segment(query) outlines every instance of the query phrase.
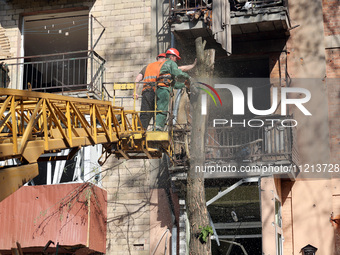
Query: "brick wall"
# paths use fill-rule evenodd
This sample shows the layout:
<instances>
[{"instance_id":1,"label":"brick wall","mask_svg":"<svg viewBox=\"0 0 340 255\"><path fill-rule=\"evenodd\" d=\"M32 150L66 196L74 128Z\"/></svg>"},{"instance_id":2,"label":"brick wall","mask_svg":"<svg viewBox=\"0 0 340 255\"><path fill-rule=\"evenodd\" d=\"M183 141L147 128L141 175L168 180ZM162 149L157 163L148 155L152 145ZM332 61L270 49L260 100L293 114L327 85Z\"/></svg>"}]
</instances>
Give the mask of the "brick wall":
<instances>
[{"instance_id":1,"label":"brick wall","mask_svg":"<svg viewBox=\"0 0 340 255\"><path fill-rule=\"evenodd\" d=\"M158 169L157 163L146 160L129 160L118 167L112 167L123 160L118 161L112 158L105 164L105 168L112 168L103 179L103 186L108 190L108 204L107 213L108 217L107 254L113 255L117 254L150 254L153 247L150 243L150 214L151 184L150 169ZM90 12L105 26L106 30L103 36L95 50L106 60L106 71L105 82L132 82L144 65L152 61L151 57L153 48L152 44L151 9L151 0L138 1L134 0L97 0ZM124 99L119 101L125 109L131 109L133 105L132 100ZM132 91L120 91L115 95L122 96L132 95ZM94 38L98 36L101 30L100 26L96 24ZM106 85L108 91L112 91L112 85ZM137 109L139 108L137 101Z\"/></svg>"},{"instance_id":2,"label":"brick wall","mask_svg":"<svg viewBox=\"0 0 340 255\"><path fill-rule=\"evenodd\" d=\"M122 160L118 160L111 157L105 166L104 170L107 169L106 175L103 181L103 185L108 192L107 225L107 254L113 255L116 254L150 254L150 218L149 214L150 210L150 177L149 173L150 165L150 161L146 160L130 160L126 161ZM112 167L119 164L118 167Z\"/></svg>"},{"instance_id":3,"label":"brick wall","mask_svg":"<svg viewBox=\"0 0 340 255\"><path fill-rule=\"evenodd\" d=\"M273 95L272 90L274 87L279 88L278 91L278 104L282 103L281 102L281 91L280 87L285 87L286 85L286 62L287 54L284 52L280 52L276 53L270 53L269 56L270 79L272 84L271 89L271 96ZM281 114L281 108L277 107L275 114ZM273 98L272 97L271 100L271 104L273 100Z\"/></svg>"},{"instance_id":4,"label":"brick wall","mask_svg":"<svg viewBox=\"0 0 340 255\"><path fill-rule=\"evenodd\" d=\"M330 144L331 162L339 164L340 160L340 133L339 129L340 123L340 85L339 87L340 79L340 48L334 48L330 49L326 49L326 59L327 63L326 67L327 75L326 84L327 84L329 120Z\"/></svg>"},{"instance_id":5,"label":"brick wall","mask_svg":"<svg viewBox=\"0 0 340 255\"><path fill-rule=\"evenodd\" d=\"M329 125L330 149L331 163L339 164L340 160L340 133L339 129L340 123L340 49L340 6L339 1L331 0L323 0L323 13L325 37L326 46L325 44L326 66L326 81L328 96ZM333 177L333 208L334 216L337 217L339 213L339 194L338 190L339 182L339 178L335 179ZM334 230L335 254L339 254L340 247L339 230L333 223Z\"/></svg>"},{"instance_id":6,"label":"brick wall","mask_svg":"<svg viewBox=\"0 0 340 255\"><path fill-rule=\"evenodd\" d=\"M156 47L153 46L156 42L152 33L152 4L152 0L139 1L135 0L91 0L87 1L71 0L54 0L50 1L38 0L18 0L8 1L0 0L0 22L3 34L9 41L11 57L19 57L21 42L21 34L20 29L21 19L20 14L26 13L37 14L46 11L53 11L67 8L88 7L91 14L105 27L105 31L94 50L106 60L106 71L105 82L123 82L134 81L135 77L145 64L150 63L154 58ZM140 160L129 160L119 166L115 167L120 161L110 158L103 169L106 170L103 185L108 192L108 204L107 213L108 217L107 248L107 254L150 254L150 183L149 172L150 168L157 170L158 166L155 162ZM93 37L94 42L100 35L102 28L98 22L93 22ZM124 108L131 108L133 103L125 101ZM113 86L108 84L107 89L112 93ZM133 94L130 90L127 94Z\"/></svg>"},{"instance_id":7,"label":"brick wall","mask_svg":"<svg viewBox=\"0 0 340 255\"><path fill-rule=\"evenodd\" d=\"M91 11L92 14L99 19L102 24L106 27L106 31L97 48L95 50L107 60L106 67L106 81L110 82L114 81L119 82L134 81L134 78L145 64L151 62L151 53L152 49L151 42L151 0L140 1L132 0L117 0L113 1L105 0L100 0L96 2Z\"/></svg>"},{"instance_id":8,"label":"brick wall","mask_svg":"<svg viewBox=\"0 0 340 255\"><path fill-rule=\"evenodd\" d=\"M339 1L333 0L323 0L323 12L325 37L326 47L325 51L326 57L326 81L328 94L329 114L330 145L331 159L333 163L340 163L340 133L339 129L340 123L340 89L339 85L340 79L340 6Z\"/></svg>"},{"instance_id":9,"label":"brick wall","mask_svg":"<svg viewBox=\"0 0 340 255\"><path fill-rule=\"evenodd\" d=\"M322 0L323 10L324 26L325 36L327 36L336 34L340 34L340 8L339 1L337 0Z\"/></svg>"},{"instance_id":10,"label":"brick wall","mask_svg":"<svg viewBox=\"0 0 340 255\"><path fill-rule=\"evenodd\" d=\"M331 159L332 163L340 163L340 133L339 129L340 123L340 88L339 84L340 80L340 48L336 49L326 49L327 65L327 77L326 81L328 94L329 125L330 135L330 147Z\"/></svg>"},{"instance_id":11,"label":"brick wall","mask_svg":"<svg viewBox=\"0 0 340 255\"><path fill-rule=\"evenodd\" d=\"M292 197L291 190L293 183L294 182L286 181L282 181L281 185L282 189L281 191L282 211L282 228L284 235L284 240L285 238L283 245L284 254L293 254L293 229L292 224L293 226L292 209Z\"/></svg>"},{"instance_id":12,"label":"brick wall","mask_svg":"<svg viewBox=\"0 0 340 255\"><path fill-rule=\"evenodd\" d=\"M6 31L0 24L0 58L3 58L10 57L11 53L10 52L11 47L10 46L9 39L6 35Z\"/></svg>"},{"instance_id":13,"label":"brick wall","mask_svg":"<svg viewBox=\"0 0 340 255\"><path fill-rule=\"evenodd\" d=\"M327 78L340 78L340 48L329 48L331 49L326 49L326 72Z\"/></svg>"},{"instance_id":14,"label":"brick wall","mask_svg":"<svg viewBox=\"0 0 340 255\"><path fill-rule=\"evenodd\" d=\"M285 72L286 68L286 54L285 52L279 53L270 53L269 58L270 78L274 80L274 82L279 81L280 76L282 80L280 81L284 84L281 85L284 85Z\"/></svg>"}]
</instances>

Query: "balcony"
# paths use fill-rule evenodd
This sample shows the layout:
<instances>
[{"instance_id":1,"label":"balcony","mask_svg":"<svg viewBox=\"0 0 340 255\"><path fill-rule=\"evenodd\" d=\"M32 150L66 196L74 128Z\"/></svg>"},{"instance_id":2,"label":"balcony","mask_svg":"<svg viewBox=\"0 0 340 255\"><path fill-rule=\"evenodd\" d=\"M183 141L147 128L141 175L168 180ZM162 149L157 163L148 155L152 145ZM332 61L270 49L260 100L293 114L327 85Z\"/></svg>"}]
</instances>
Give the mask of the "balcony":
<instances>
[{"instance_id":1,"label":"balcony","mask_svg":"<svg viewBox=\"0 0 340 255\"><path fill-rule=\"evenodd\" d=\"M232 35L239 35L252 33L269 32L280 32L287 33L291 27L287 7L283 6L282 1L270 1L271 3L266 4L265 2L270 2L268 1L249 1L252 2L249 8L245 9L234 10L230 12Z\"/></svg>"},{"instance_id":2,"label":"balcony","mask_svg":"<svg viewBox=\"0 0 340 255\"><path fill-rule=\"evenodd\" d=\"M3 235L0 241L0 254L13 254L17 247L25 254L49 254L53 253L58 254L101 254L106 252L106 224L107 218L106 214L107 200L107 195L105 191L98 187L89 183L74 183L70 184L49 185L33 186L27 186L23 187L0 203L0 224Z\"/></svg>"},{"instance_id":3,"label":"balcony","mask_svg":"<svg viewBox=\"0 0 340 255\"><path fill-rule=\"evenodd\" d=\"M2 59L0 62L3 62L2 68L1 81L1 87L25 89L40 92L56 93L69 95L76 94L81 97L87 97L89 94L98 99L102 98L103 90L103 80L105 60L94 51L79 51L72 52L14 58Z\"/></svg>"},{"instance_id":4,"label":"balcony","mask_svg":"<svg viewBox=\"0 0 340 255\"><path fill-rule=\"evenodd\" d=\"M238 0L231 0L223 2L215 0L215 1L200 0L190 1L175 0L170 2L170 20L172 31L180 37L191 39L201 36L206 37L211 36L216 33L213 30L213 23L223 19L219 22L221 27L231 25L231 36L264 33L271 32L269 33L288 34L291 27L288 11L285 0L258 0L254 1ZM219 7L218 11L214 11L214 4ZM224 9L226 11L220 11Z\"/></svg>"},{"instance_id":5,"label":"balcony","mask_svg":"<svg viewBox=\"0 0 340 255\"><path fill-rule=\"evenodd\" d=\"M238 169L242 166L294 166L298 165L299 156L296 145L296 131L294 127L287 127L280 125L280 120L274 123L270 122L264 122L264 125L260 127L231 127L227 126L213 127L208 128L206 159L207 164L215 163L222 164L228 163L228 165L234 166ZM298 172L298 168L293 168L292 171L282 176L294 179ZM285 119L291 119L290 117L284 118L281 117L281 121ZM275 115L272 119L279 119Z\"/></svg>"},{"instance_id":6,"label":"balcony","mask_svg":"<svg viewBox=\"0 0 340 255\"><path fill-rule=\"evenodd\" d=\"M291 116L282 116L272 115L265 118L276 120L268 122L263 119L263 125L259 127L244 127L239 125L236 127L224 126L208 127L205 143L205 166L195 166L197 170L204 172L206 179L225 178L239 178L258 177L272 175L282 178L295 179L299 172L299 154L297 148L296 129L290 122ZM172 181L185 181L188 167L179 165L169 169L172 177ZM280 125L284 120L285 126ZM249 123L246 119L244 123ZM258 121L262 118L256 118ZM174 139L176 141L181 139Z\"/></svg>"}]
</instances>

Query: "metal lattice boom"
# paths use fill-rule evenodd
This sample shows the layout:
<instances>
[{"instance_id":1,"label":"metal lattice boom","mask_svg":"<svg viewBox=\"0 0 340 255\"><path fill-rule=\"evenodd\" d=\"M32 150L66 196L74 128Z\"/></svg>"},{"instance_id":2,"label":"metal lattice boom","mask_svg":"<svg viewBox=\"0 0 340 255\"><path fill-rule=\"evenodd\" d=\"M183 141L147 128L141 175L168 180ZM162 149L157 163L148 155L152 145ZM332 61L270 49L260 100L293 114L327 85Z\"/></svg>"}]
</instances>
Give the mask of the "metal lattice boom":
<instances>
[{"instance_id":1,"label":"metal lattice boom","mask_svg":"<svg viewBox=\"0 0 340 255\"><path fill-rule=\"evenodd\" d=\"M0 161L15 159L20 164L0 170L0 186L9 181L8 174L16 171L19 182L11 185L11 193L15 185L19 186L38 174L37 162L44 160L58 160L58 157L42 157L43 154L57 152L64 149L71 149L70 155L66 158L70 158L83 146L103 144L103 154L101 158L102 164L110 154L115 154L118 158L123 157L127 159L136 158L160 158L163 152L168 150L169 140L167 132L146 132L141 127L137 112L125 110L121 107L112 106L112 102L89 99L76 98L52 94L0 88ZM2 190L0 200L4 193Z\"/></svg>"}]
</instances>

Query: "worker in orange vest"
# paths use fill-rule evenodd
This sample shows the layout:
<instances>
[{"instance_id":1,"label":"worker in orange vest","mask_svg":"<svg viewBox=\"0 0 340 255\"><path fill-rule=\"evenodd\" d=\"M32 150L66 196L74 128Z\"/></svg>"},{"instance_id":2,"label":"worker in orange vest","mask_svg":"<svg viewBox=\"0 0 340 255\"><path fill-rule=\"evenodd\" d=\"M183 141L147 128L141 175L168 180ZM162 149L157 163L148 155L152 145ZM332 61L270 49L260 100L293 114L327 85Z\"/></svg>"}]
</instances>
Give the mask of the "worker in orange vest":
<instances>
[{"instance_id":1,"label":"worker in orange vest","mask_svg":"<svg viewBox=\"0 0 340 255\"><path fill-rule=\"evenodd\" d=\"M141 80L141 76L143 77L143 81L141 109L140 118L142 126L145 130L147 129L150 121L154 115L155 105L155 99L156 83L161 67L164 62L166 57L165 53L162 53L157 56L157 61L150 64L143 68L137 77L135 82L139 82ZM136 91L139 91L140 83L138 83ZM137 93L134 97L138 98Z\"/></svg>"},{"instance_id":2,"label":"worker in orange vest","mask_svg":"<svg viewBox=\"0 0 340 255\"><path fill-rule=\"evenodd\" d=\"M171 48L166 51L166 61L162 63L157 81L156 100L157 107L156 120L156 131L163 131L166 122L168 110L170 99L170 93L175 89L180 89L185 86L190 87L190 76L186 73L179 69L176 62L181 58L177 49ZM181 82L176 79L181 78L187 81L185 82Z\"/></svg>"},{"instance_id":3,"label":"worker in orange vest","mask_svg":"<svg viewBox=\"0 0 340 255\"><path fill-rule=\"evenodd\" d=\"M166 59L166 53L162 53L157 56L157 61L150 64L144 67L136 77L135 82L137 84L135 98L138 99L138 93L140 89L142 83L143 84L142 93L142 97L140 118L143 128L146 130L153 116L154 118L155 104L155 100L156 80L159 74L162 64ZM188 71L195 67L197 62L197 58L193 63L189 65L184 65L177 68L183 71Z\"/></svg>"}]
</instances>

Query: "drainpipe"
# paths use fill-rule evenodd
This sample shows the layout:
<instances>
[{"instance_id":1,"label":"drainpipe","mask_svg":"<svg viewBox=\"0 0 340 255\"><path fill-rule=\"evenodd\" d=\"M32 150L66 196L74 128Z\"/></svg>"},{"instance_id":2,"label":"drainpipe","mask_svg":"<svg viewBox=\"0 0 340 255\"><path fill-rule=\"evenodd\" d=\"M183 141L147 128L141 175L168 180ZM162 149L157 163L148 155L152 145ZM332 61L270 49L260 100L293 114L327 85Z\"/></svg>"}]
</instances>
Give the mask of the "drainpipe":
<instances>
[{"instance_id":1,"label":"drainpipe","mask_svg":"<svg viewBox=\"0 0 340 255\"><path fill-rule=\"evenodd\" d=\"M93 17L91 13L90 20L90 27L91 31L90 36L90 42L91 40L90 45L91 49L90 54L90 63L91 67L90 65L91 70L90 71L91 75L90 82L90 87L91 85L90 91L92 91L93 87L93 56L94 58L93 53L93 49L94 51L93 46Z\"/></svg>"},{"instance_id":2,"label":"drainpipe","mask_svg":"<svg viewBox=\"0 0 340 255\"><path fill-rule=\"evenodd\" d=\"M170 204L171 209L170 207L172 222L173 226L171 231L172 235L171 241L172 255L177 255L177 233L176 218L175 218L173 205L170 200L169 202ZM176 95L175 104L174 103L173 114L173 124L175 124L177 119L178 109L179 104L181 96L181 91L178 91ZM170 35L171 39L170 43L170 47L173 48L175 47L175 39L174 35L171 31L171 27L170 30ZM169 200L172 198L168 198Z\"/></svg>"},{"instance_id":3,"label":"drainpipe","mask_svg":"<svg viewBox=\"0 0 340 255\"><path fill-rule=\"evenodd\" d=\"M170 45L171 48L175 48L175 39L174 35L171 30L171 27L170 29L170 34L171 38Z\"/></svg>"},{"instance_id":4,"label":"drainpipe","mask_svg":"<svg viewBox=\"0 0 340 255\"><path fill-rule=\"evenodd\" d=\"M169 209L171 213L172 228L171 231L172 236L171 237L171 255L177 255L177 224L176 217L174 213L175 210L173 202L171 197L170 188L165 188L166 196L168 201ZM170 161L168 157L166 156L164 159L167 166L171 165L170 164Z\"/></svg>"},{"instance_id":5,"label":"drainpipe","mask_svg":"<svg viewBox=\"0 0 340 255\"><path fill-rule=\"evenodd\" d=\"M172 250L171 250L172 255L177 255L177 226L174 224L172 228L172 236L171 238L172 242L171 246ZM173 213L172 214L173 216Z\"/></svg>"}]
</instances>

